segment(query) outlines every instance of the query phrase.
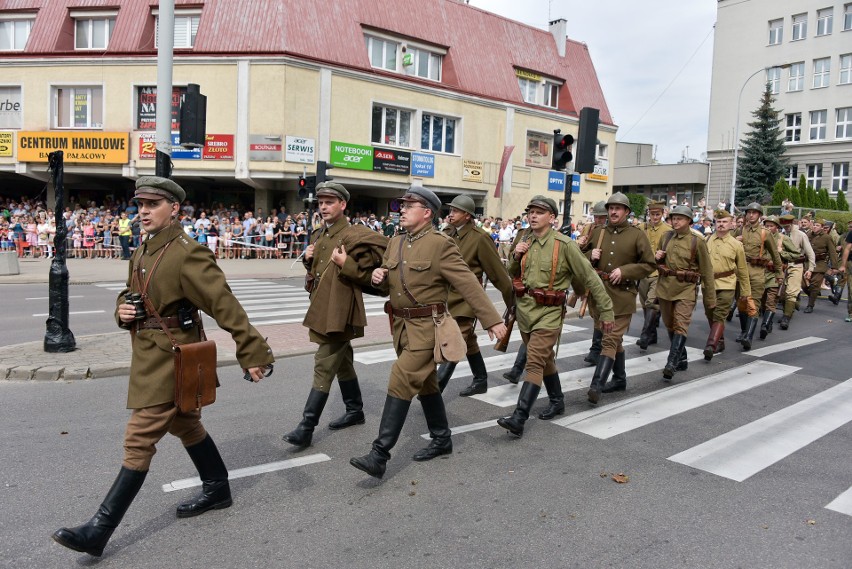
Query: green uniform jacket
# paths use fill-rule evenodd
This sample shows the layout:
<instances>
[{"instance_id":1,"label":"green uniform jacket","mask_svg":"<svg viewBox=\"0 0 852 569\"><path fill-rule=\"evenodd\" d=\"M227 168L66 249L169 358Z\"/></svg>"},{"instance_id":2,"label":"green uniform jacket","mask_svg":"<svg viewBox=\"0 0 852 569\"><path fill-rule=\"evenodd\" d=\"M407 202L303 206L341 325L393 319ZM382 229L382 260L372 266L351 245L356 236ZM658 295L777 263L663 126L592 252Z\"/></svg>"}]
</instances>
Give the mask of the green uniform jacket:
<instances>
[{"instance_id":1,"label":"green uniform jacket","mask_svg":"<svg viewBox=\"0 0 852 569\"><path fill-rule=\"evenodd\" d=\"M715 283L713 267L709 252L703 238L694 235L692 231L687 230L683 233L678 233L673 230L673 236L667 243L665 238L661 244L666 244L665 250L666 254L660 262L673 270L687 270L700 273L703 296L703 301L705 306L715 305ZM664 276L660 275L657 286L657 293L659 298L670 301L679 300L696 300L696 283L682 282L673 276ZM692 260L692 252L693 242L695 242L696 258Z\"/></svg>"},{"instance_id":2,"label":"green uniform jacket","mask_svg":"<svg viewBox=\"0 0 852 569\"><path fill-rule=\"evenodd\" d=\"M606 290L612 301L615 316L633 314L636 310L636 298L638 294L638 281L656 272L656 263L649 239L641 229L630 226L626 221L616 226L609 224L593 231L590 238L593 247L587 251L586 255L595 269L609 273L617 268L621 269L622 279L618 285L613 285L607 280L602 281ZM598 261L591 261L592 251L597 247L600 242L601 256Z\"/></svg>"},{"instance_id":3,"label":"green uniform jacket","mask_svg":"<svg viewBox=\"0 0 852 569\"><path fill-rule=\"evenodd\" d=\"M344 341L363 336L367 321L362 292L362 288L372 289L370 282L373 270L381 265L382 258L388 241L386 237L362 225L350 225L344 216L331 226L314 231L311 236L314 251L310 261L304 261L305 268L316 278L310 297L310 304L302 324L313 332L330 337L335 341ZM342 244L348 257L342 268L331 261L332 251ZM312 334L312 341L320 341L323 339Z\"/></svg>"},{"instance_id":4,"label":"green uniform jacket","mask_svg":"<svg viewBox=\"0 0 852 569\"><path fill-rule=\"evenodd\" d=\"M413 235L400 235L391 239L385 252L382 267L387 269L388 273L381 286L381 290L389 295L392 308L410 308L422 305L447 303L450 285L464 296L485 330L502 322L502 318L463 259L454 241L430 226ZM404 331L407 336L407 345L410 350L434 349L435 339L435 326L432 317L407 319L394 317L393 333L395 350L401 350L401 337ZM413 303L403 290L400 273L404 273L407 289L417 302Z\"/></svg>"},{"instance_id":5,"label":"green uniform jacket","mask_svg":"<svg viewBox=\"0 0 852 569\"><path fill-rule=\"evenodd\" d=\"M662 221L655 226L648 222L644 223L642 228L649 240L653 253L658 250L663 235L674 228L664 221ZM648 276L655 277L659 275L655 264L653 272Z\"/></svg>"},{"instance_id":6,"label":"green uniform jacket","mask_svg":"<svg viewBox=\"0 0 852 569\"><path fill-rule=\"evenodd\" d=\"M776 244L776 248L783 263L787 264L794 261L800 257L801 253L789 237L779 232L771 235ZM780 286L775 279L774 274L767 272L765 284L765 288L774 288Z\"/></svg>"},{"instance_id":7,"label":"green uniform jacket","mask_svg":"<svg viewBox=\"0 0 852 569\"><path fill-rule=\"evenodd\" d=\"M723 238L714 232L706 241L714 273L722 273L734 270L734 274L724 277L715 279L716 290L735 290L738 283L740 288L740 296L751 297L751 289L749 272L742 243L733 237L729 231Z\"/></svg>"},{"instance_id":8,"label":"green uniform jacket","mask_svg":"<svg viewBox=\"0 0 852 569\"><path fill-rule=\"evenodd\" d=\"M823 232L818 235L810 235L810 242L815 256L826 255L820 260L816 260L816 264L814 272L821 273L827 272L829 268L828 263L830 261L832 267L837 268L839 264L839 260L835 246L830 237Z\"/></svg>"},{"instance_id":9,"label":"green uniform jacket","mask_svg":"<svg viewBox=\"0 0 852 569\"><path fill-rule=\"evenodd\" d=\"M188 301L216 320L217 324L232 335L237 347L237 359L243 368L266 365L275 361L272 352L265 340L250 323L244 310L232 292L210 249L189 238L178 223L172 224L144 242L133 254L130 263L127 287L118 295L117 306L123 304L126 292L141 292L141 286L132 282L133 268L139 264L144 271L144 279L149 277L148 296L161 317L176 316L181 302ZM132 355L127 407L133 410L174 401L174 353L169 339L161 329L137 330L132 343ZM199 341L198 327L186 331L179 328L169 329L179 344ZM150 272L158 256L168 243L168 247L152 276ZM116 321L121 324L116 307Z\"/></svg>"},{"instance_id":10,"label":"green uniform jacket","mask_svg":"<svg viewBox=\"0 0 852 569\"><path fill-rule=\"evenodd\" d=\"M582 283L582 287L593 298L600 313L600 321L614 321L612 302L600 278L595 272L574 241L551 228L541 239L537 237L529 230L520 233L512 247L511 260L509 267L510 275L521 276L526 287L547 289L551 278L554 245L556 241L560 242L553 288L557 290L567 290L572 282ZM516 299L516 319L519 329L526 334L539 329L552 330L561 328L563 307L538 305L529 294ZM531 245L525 256L523 276L521 272L521 263L514 258L514 250L518 242L523 240L529 241Z\"/></svg>"},{"instance_id":11,"label":"green uniform jacket","mask_svg":"<svg viewBox=\"0 0 852 569\"><path fill-rule=\"evenodd\" d=\"M745 252L747 258L756 258L761 256L761 247L763 251L762 258L773 261L774 266L774 271L765 270L769 273L774 274L775 278L783 278L783 272L781 259L773 240L770 235L769 231L757 224L752 225L746 224L743 228L737 231L737 235L742 237L742 242ZM759 269L760 267L750 266L754 269Z\"/></svg>"},{"instance_id":12,"label":"green uniform jacket","mask_svg":"<svg viewBox=\"0 0 852 569\"><path fill-rule=\"evenodd\" d=\"M444 229L444 233L453 239L458 247L462 257L479 282L482 282L482 273L486 274L490 282L500 291L507 306L511 306L514 302L511 281L507 271L498 254L493 241L488 233L471 223L466 223L456 234L456 227L450 226ZM451 314L455 317L474 317L473 309L460 292L451 286L449 293L448 306Z\"/></svg>"}]
</instances>

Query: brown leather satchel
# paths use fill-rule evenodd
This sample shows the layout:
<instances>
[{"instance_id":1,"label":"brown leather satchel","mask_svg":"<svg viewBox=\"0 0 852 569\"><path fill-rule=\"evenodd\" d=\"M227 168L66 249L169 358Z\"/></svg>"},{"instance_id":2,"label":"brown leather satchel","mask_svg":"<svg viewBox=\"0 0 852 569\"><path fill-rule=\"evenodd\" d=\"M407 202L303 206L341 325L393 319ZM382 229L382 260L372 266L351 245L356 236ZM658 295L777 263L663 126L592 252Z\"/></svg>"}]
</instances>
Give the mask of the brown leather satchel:
<instances>
[{"instance_id":1,"label":"brown leather satchel","mask_svg":"<svg viewBox=\"0 0 852 569\"><path fill-rule=\"evenodd\" d=\"M461 332L458 324L448 311L439 315L436 308L433 305L433 318L435 325L435 336L434 359L436 363L441 363L450 362L457 363L466 357L467 345Z\"/></svg>"}]
</instances>

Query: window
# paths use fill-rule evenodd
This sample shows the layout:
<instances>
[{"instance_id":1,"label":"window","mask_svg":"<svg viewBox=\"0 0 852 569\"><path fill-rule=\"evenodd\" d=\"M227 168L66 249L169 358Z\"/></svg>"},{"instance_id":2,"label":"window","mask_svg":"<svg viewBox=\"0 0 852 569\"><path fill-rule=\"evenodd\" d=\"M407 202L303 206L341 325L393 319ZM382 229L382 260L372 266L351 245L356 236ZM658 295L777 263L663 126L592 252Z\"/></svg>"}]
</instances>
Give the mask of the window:
<instances>
[{"instance_id":1,"label":"window","mask_svg":"<svg viewBox=\"0 0 852 569\"><path fill-rule=\"evenodd\" d=\"M377 144L394 146L411 147L411 111L378 105L374 105L372 113L372 142Z\"/></svg>"},{"instance_id":2,"label":"window","mask_svg":"<svg viewBox=\"0 0 852 569\"><path fill-rule=\"evenodd\" d=\"M846 162L844 163L834 163L832 171L832 182L831 191L835 193L839 191L848 192L849 184L849 178L850 164Z\"/></svg>"},{"instance_id":3,"label":"window","mask_svg":"<svg viewBox=\"0 0 852 569\"><path fill-rule=\"evenodd\" d=\"M836 111L836 126L835 139L843 139L852 138L852 107L847 107L845 108L838 108Z\"/></svg>"},{"instance_id":4,"label":"window","mask_svg":"<svg viewBox=\"0 0 852 569\"><path fill-rule=\"evenodd\" d=\"M608 145L604 144L597 144L596 149L596 158L599 160L608 160Z\"/></svg>"},{"instance_id":5,"label":"window","mask_svg":"<svg viewBox=\"0 0 852 569\"><path fill-rule=\"evenodd\" d=\"M801 131L802 117L800 113L785 114L786 121L785 136L786 142L799 142L801 139Z\"/></svg>"},{"instance_id":6,"label":"window","mask_svg":"<svg viewBox=\"0 0 852 569\"><path fill-rule=\"evenodd\" d=\"M436 152L454 153L457 119L440 116L431 114L423 113L421 121L421 149Z\"/></svg>"},{"instance_id":7,"label":"window","mask_svg":"<svg viewBox=\"0 0 852 569\"><path fill-rule=\"evenodd\" d=\"M843 30L845 31L852 30L852 3L845 5L844 9Z\"/></svg>"},{"instance_id":8,"label":"window","mask_svg":"<svg viewBox=\"0 0 852 569\"><path fill-rule=\"evenodd\" d=\"M103 89L99 87L57 87L54 91L54 128L103 128Z\"/></svg>"},{"instance_id":9,"label":"window","mask_svg":"<svg viewBox=\"0 0 852 569\"><path fill-rule=\"evenodd\" d=\"M769 22L769 45L777 45L782 43L783 39L783 19L777 19Z\"/></svg>"},{"instance_id":10,"label":"window","mask_svg":"<svg viewBox=\"0 0 852 569\"><path fill-rule=\"evenodd\" d=\"M81 50L90 49L103 50L107 48L115 23L115 17L92 17L88 18L79 18L75 19L75 49Z\"/></svg>"},{"instance_id":11,"label":"window","mask_svg":"<svg viewBox=\"0 0 852 569\"><path fill-rule=\"evenodd\" d=\"M777 94L780 92L781 68L777 67L767 68L767 78L766 80L772 94Z\"/></svg>"},{"instance_id":12,"label":"window","mask_svg":"<svg viewBox=\"0 0 852 569\"><path fill-rule=\"evenodd\" d=\"M0 129L22 129L22 115L23 109L22 90L20 86L0 86Z\"/></svg>"},{"instance_id":13,"label":"window","mask_svg":"<svg viewBox=\"0 0 852 569\"><path fill-rule=\"evenodd\" d=\"M792 16L792 41L795 41L805 39L807 35L807 14L800 14Z\"/></svg>"},{"instance_id":14,"label":"window","mask_svg":"<svg viewBox=\"0 0 852 569\"><path fill-rule=\"evenodd\" d=\"M803 90L805 69L804 62L792 63L789 69L788 92L799 91Z\"/></svg>"},{"instance_id":15,"label":"window","mask_svg":"<svg viewBox=\"0 0 852 569\"><path fill-rule=\"evenodd\" d=\"M407 75L411 75L435 81L441 81L441 72L442 56L420 48L407 47L402 59L404 71Z\"/></svg>"},{"instance_id":16,"label":"window","mask_svg":"<svg viewBox=\"0 0 852 569\"><path fill-rule=\"evenodd\" d=\"M174 18L174 49L191 48L194 46L200 19L200 10L196 11L180 11L176 10ZM159 31L159 17L155 27L155 47L158 47Z\"/></svg>"},{"instance_id":17,"label":"window","mask_svg":"<svg viewBox=\"0 0 852 569\"><path fill-rule=\"evenodd\" d=\"M830 82L830 58L822 58L820 59L815 59L813 63L813 68L814 72L813 77L813 83L812 87L815 89L817 88L828 87Z\"/></svg>"},{"instance_id":18,"label":"window","mask_svg":"<svg viewBox=\"0 0 852 569\"><path fill-rule=\"evenodd\" d=\"M535 104L537 103L537 94L539 82L530 79L519 77L518 80L523 100L528 103Z\"/></svg>"},{"instance_id":19,"label":"window","mask_svg":"<svg viewBox=\"0 0 852 569\"><path fill-rule=\"evenodd\" d=\"M554 108L558 108L558 101L559 85L551 82L545 81L544 84L544 96L543 105L549 107Z\"/></svg>"},{"instance_id":20,"label":"window","mask_svg":"<svg viewBox=\"0 0 852 569\"><path fill-rule=\"evenodd\" d=\"M792 165L787 167L785 180L788 185L792 186L796 186L798 183L798 165Z\"/></svg>"},{"instance_id":21,"label":"window","mask_svg":"<svg viewBox=\"0 0 852 569\"><path fill-rule=\"evenodd\" d=\"M852 84L852 54L846 54L840 56L840 65L839 84Z\"/></svg>"},{"instance_id":22,"label":"window","mask_svg":"<svg viewBox=\"0 0 852 569\"><path fill-rule=\"evenodd\" d=\"M540 134L528 132L526 139L526 144L525 165L547 168L551 168L552 156L552 147L554 138L554 134Z\"/></svg>"},{"instance_id":23,"label":"window","mask_svg":"<svg viewBox=\"0 0 852 569\"><path fill-rule=\"evenodd\" d=\"M368 51L372 67L392 71L397 71L397 52L399 47L399 43L393 41L372 37L367 37Z\"/></svg>"},{"instance_id":24,"label":"window","mask_svg":"<svg viewBox=\"0 0 852 569\"><path fill-rule=\"evenodd\" d=\"M815 189L820 189L822 186L822 164L807 164L807 173L806 178L807 184Z\"/></svg>"},{"instance_id":25,"label":"window","mask_svg":"<svg viewBox=\"0 0 852 569\"><path fill-rule=\"evenodd\" d=\"M810 133L809 140L813 141L818 140L825 140L826 134L827 110L810 111Z\"/></svg>"},{"instance_id":26,"label":"window","mask_svg":"<svg viewBox=\"0 0 852 569\"><path fill-rule=\"evenodd\" d=\"M833 15L833 8L826 8L817 11L817 25L816 36L828 35L832 33Z\"/></svg>"},{"instance_id":27,"label":"window","mask_svg":"<svg viewBox=\"0 0 852 569\"><path fill-rule=\"evenodd\" d=\"M32 28L34 17L30 18L0 19L0 51L24 50L30 33Z\"/></svg>"}]
</instances>

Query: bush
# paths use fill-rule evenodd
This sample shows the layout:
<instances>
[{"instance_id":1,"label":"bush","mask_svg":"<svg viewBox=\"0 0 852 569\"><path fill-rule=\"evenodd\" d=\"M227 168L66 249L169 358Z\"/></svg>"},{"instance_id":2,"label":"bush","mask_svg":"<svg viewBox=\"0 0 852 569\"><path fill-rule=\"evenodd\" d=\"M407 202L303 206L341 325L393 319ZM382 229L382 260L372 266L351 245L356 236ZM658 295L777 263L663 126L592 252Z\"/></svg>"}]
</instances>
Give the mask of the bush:
<instances>
[{"instance_id":1,"label":"bush","mask_svg":"<svg viewBox=\"0 0 852 569\"><path fill-rule=\"evenodd\" d=\"M647 199L645 195L633 193L627 193L626 195L630 201L631 211L635 216L638 219L644 218L647 201Z\"/></svg>"},{"instance_id":2,"label":"bush","mask_svg":"<svg viewBox=\"0 0 852 569\"><path fill-rule=\"evenodd\" d=\"M781 179L776 182L773 188L772 198L771 205L781 205L785 199L789 198L790 189L788 185L785 180Z\"/></svg>"},{"instance_id":3,"label":"bush","mask_svg":"<svg viewBox=\"0 0 852 569\"><path fill-rule=\"evenodd\" d=\"M835 208L839 211L849 211L849 205L846 199L845 192L841 191L838 191L836 201L837 207Z\"/></svg>"}]
</instances>

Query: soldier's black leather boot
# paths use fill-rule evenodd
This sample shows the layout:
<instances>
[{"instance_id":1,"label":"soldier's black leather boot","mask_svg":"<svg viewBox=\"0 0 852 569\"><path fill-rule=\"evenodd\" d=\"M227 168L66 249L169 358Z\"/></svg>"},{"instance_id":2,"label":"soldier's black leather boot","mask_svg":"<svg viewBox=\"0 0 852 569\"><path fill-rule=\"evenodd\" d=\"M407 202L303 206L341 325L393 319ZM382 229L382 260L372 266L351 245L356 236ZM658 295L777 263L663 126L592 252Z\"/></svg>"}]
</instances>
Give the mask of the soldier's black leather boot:
<instances>
[{"instance_id":1,"label":"soldier's black leather boot","mask_svg":"<svg viewBox=\"0 0 852 569\"><path fill-rule=\"evenodd\" d=\"M593 337L591 346L589 352L583 360L590 366L597 366L602 348L602 344L603 332L596 329L593 333Z\"/></svg>"},{"instance_id":2,"label":"soldier's black leather boot","mask_svg":"<svg viewBox=\"0 0 852 569\"><path fill-rule=\"evenodd\" d=\"M453 374L457 364L453 362L444 362L438 366L437 377L440 392L443 393L450 379Z\"/></svg>"},{"instance_id":3,"label":"soldier's black leather boot","mask_svg":"<svg viewBox=\"0 0 852 569\"><path fill-rule=\"evenodd\" d=\"M498 425L506 429L513 435L517 437L522 437L525 423L528 420L530 411L540 391L541 387L528 381L524 381L520 390L518 401L516 408L511 416L501 418L497 420Z\"/></svg>"},{"instance_id":4,"label":"soldier's black leather boot","mask_svg":"<svg viewBox=\"0 0 852 569\"><path fill-rule=\"evenodd\" d=\"M642 350L646 350L653 337L655 344L656 342L656 330L659 317L659 311L646 307L644 310L644 325L639 338L636 343Z\"/></svg>"},{"instance_id":5,"label":"soldier's black leather boot","mask_svg":"<svg viewBox=\"0 0 852 569\"><path fill-rule=\"evenodd\" d=\"M775 316L774 311L766 310L763 315L761 324L760 329L760 339L764 341L770 332L771 334L772 322Z\"/></svg>"},{"instance_id":6,"label":"soldier's black leather boot","mask_svg":"<svg viewBox=\"0 0 852 569\"><path fill-rule=\"evenodd\" d=\"M742 342L743 338L746 334L748 329L748 323L749 319L747 314L740 312L739 317L741 328L740 334L738 334L735 341L738 342Z\"/></svg>"},{"instance_id":7,"label":"soldier's black leather boot","mask_svg":"<svg viewBox=\"0 0 852 569\"><path fill-rule=\"evenodd\" d=\"M232 506L232 501L228 479L228 472L215 444L209 434L203 441L186 449L192 461L198 470L202 483L202 491L190 501L179 505L177 509L177 517L181 518L194 517L212 509L223 509Z\"/></svg>"},{"instance_id":8,"label":"soldier's black leather boot","mask_svg":"<svg viewBox=\"0 0 852 569\"><path fill-rule=\"evenodd\" d=\"M625 351L617 352L614 361L612 372L612 381L607 382L602 391L602 393L608 393L626 390L626 382Z\"/></svg>"},{"instance_id":9,"label":"soldier's black leather boot","mask_svg":"<svg viewBox=\"0 0 852 569\"><path fill-rule=\"evenodd\" d=\"M123 518L146 478L147 471L136 471L122 467L110 490L96 513L87 523L71 528L61 528L52 535L52 539L58 543L73 550L100 557L110 537Z\"/></svg>"},{"instance_id":10,"label":"soldier's black leather boot","mask_svg":"<svg viewBox=\"0 0 852 569\"><path fill-rule=\"evenodd\" d=\"M601 356L595 370L590 387L587 393L588 401L593 404L597 404L603 389L612 371L614 364L614 359L605 356Z\"/></svg>"},{"instance_id":11,"label":"soldier's black leather boot","mask_svg":"<svg viewBox=\"0 0 852 569\"><path fill-rule=\"evenodd\" d=\"M671 342L671 346L667 362L663 370L664 381L669 381L674 377L674 373L679 369L681 358L685 349L686 336L679 334L673 334Z\"/></svg>"},{"instance_id":12,"label":"soldier's black leather boot","mask_svg":"<svg viewBox=\"0 0 852 569\"><path fill-rule=\"evenodd\" d=\"M472 383L458 394L461 396L466 397L478 394L486 393L488 388L487 383L487 370L481 352L467 355L467 357L471 370L473 376Z\"/></svg>"},{"instance_id":13,"label":"soldier's black leather boot","mask_svg":"<svg viewBox=\"0 0 852 569\"><path fill-rule=\"evenodd\" d=\"M565 408L564 401L564 396L558 374L543 376L543 382L548 394L549 402L548 408L544 411L538 414L538 418L544 420L549 420L559 415L563 414Z\"/></svg>"},{"instance_id":14,"label":"soldier's black leather boot","mask_svg":"<svg viewBox=\"0 0 852 569\"><path fill-rule=\"evenodd\" d=\"M385 404L379 428L379 435L373 442L371 451L366 456L350 458L350 464L373 477L381 479L386 471L386 464L390 457L390 451L395 445L398 439L405 421L411 402L387 395Z\"/></svg>"},{"instance_id":15,"label":"soldier's black leather boot","mask_svg":"<svg viewBox=\"0 0 852 569\"><path fill-rule=\"evenodd\" d=\"M365 417L363 411L363 404L361 392L357 378L338 382L346 411L344 415L338 419L329 423L328 427L332 430L340 430L352 426L365 423Z\"/></svg>"},{"instance_id":16,"label":"soldier's black leather boot","mask_svg":"<svg viewBox=\"0 0 852 569\"><path fill-rule=\"evenodd\" d=\"M303 448L310 446L314 429L317 425L328 398L330 394L311 388L303 413L303 419L293 431L284 435L282 439L291 444L298 447Z\"/></svg>"},{"instance_id":17,"label":"soldier's black leather boot","mask_svg":"<svg viewBox=\"0 0 852 569\"><path fill-rule=\"evenodd\" d=\"M513 384L517 384L524 370L527 359L527 349L526 344L521 343L513 366L510 371L503 374L503 377Z\"/></svg>"},{"instance_id":18,"label":"soldier's black leather boot","mask_svg":"<svg viewBox=\"0 0 852 569\"><path fill-rule=\"evenodd\" d=\"M449 427L444 404L441 394L438 393L419 397L430 434L431 442L427 447L417 452L413 457L413 461L427 461L443 455L452 453L451 431Z\"/></svg>"},{"instance_id":19,"label":"soldier's black leather boot","mask_svg":"<svg viewBox=\"0 0 852 569\"><path fill-rule=\"evenodd\" d=\"M748 326L747 331L741 342L744 351L748 351L751 349L753 340L754 334L758 326L759 319L758 317L748 318Z\"/></svg>"}]
</instances>

